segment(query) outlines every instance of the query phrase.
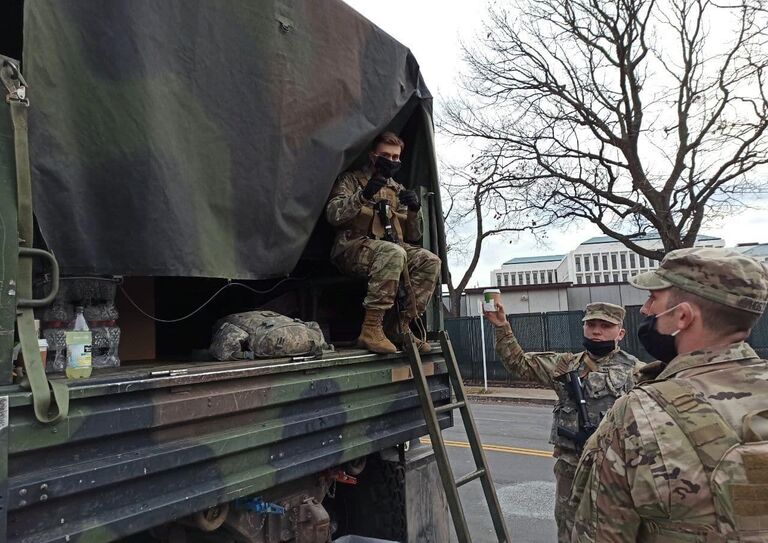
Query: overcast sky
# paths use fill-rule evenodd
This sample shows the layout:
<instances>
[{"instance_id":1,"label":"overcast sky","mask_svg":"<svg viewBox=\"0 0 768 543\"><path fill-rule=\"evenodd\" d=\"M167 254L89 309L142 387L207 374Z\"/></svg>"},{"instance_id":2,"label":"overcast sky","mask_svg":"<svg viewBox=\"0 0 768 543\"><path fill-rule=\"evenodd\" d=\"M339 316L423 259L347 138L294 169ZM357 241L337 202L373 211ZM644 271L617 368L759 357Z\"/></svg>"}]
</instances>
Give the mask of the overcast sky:
<instances>
[{"instance_id":1,"label":"overcast sky","mask_svg":"<svg viewBox=\"0 0 768 543\"><path fill-rule=\"evenodd\" d=\"M469 43L482 25L487 0L390 0L386 2L367 0L345 0L348 4L411 50L419 63L425 80L435 99L435 109L439 110L441 99L455 93L457 77L462 68L461 42ZM585 223L565 231L554 230L550 232L545 246L538 246L530 236L524 236L517 240L490 239L485 243L478 267L469 286L489 286L490 271L513 257L549 254L564 254L573 249L582 241L600 233L592 224ZM768 215L763 204L762 209L746 210L721 224L705 226L700 233L724 237L727 245L747 242L768 242ZM451 155L462 152L437 134L438 159L450 161ZM455 278L464 272L465 266L451 260L452 272Z\"/></svg>"}]
</instances>

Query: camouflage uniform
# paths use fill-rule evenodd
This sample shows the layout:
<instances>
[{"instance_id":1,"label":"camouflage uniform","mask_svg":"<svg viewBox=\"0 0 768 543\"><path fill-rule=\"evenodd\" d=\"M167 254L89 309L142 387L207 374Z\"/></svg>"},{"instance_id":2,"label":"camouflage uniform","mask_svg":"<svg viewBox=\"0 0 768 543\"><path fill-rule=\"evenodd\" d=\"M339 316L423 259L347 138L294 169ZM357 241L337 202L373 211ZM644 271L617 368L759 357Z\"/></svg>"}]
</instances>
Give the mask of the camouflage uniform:
<instances>
[{"instance_id":1,"label":"camouflage uniform","mask_svg":"<svg viewBox=\"0 0 768 543\"><path fill-rule=\"evenodd\" d=\"M768 541L768 500L766 496L766 455L755 456L752 476L755 484L744 484L750 494L747 500L737 500L730 495L729 480L709 479L715 465L730 467L718 461L722 455L711 448L718 444L720 431L731 434L734 443L765 440L768 433L764 427L761 438L747 430L748 414L764 411L768 403L768 362L761 360L745 342L698 350L675 357L653 382L641 385L619 400L587 444L575 477L572 503L578 504L572 541L724 542L729 541ZM759 263L736 253L720 249L685 249L670 252L657 270L634 277L631 282L639 288L657 290L674 286L720 304L760 314L765 307L768 296L768 275ZM752 537L737 539L727 533L745 526L728 525L728 516L740 513ZM669 411L674 409L683 417L675 419ZM669 392L691 389L690 395Z\"/></svg>"},{"instance_id":2,"label":"camouflage uniform","mask_svg":"<svg viewBox=\"0 0 768 543\"><path fill-rule=\"evenodd\" d=\"M570 541L574 510L569 503L571 488L580 451L570 439L558 435L557 428L561 427L574 432L578 430L578 409L575 402L570 398L566 387L558 378L570 371L578 369L584 384L584 392L590 422L596 426L618 398L634 386L634 373L641 363L633 356L617 348L607 356L594 360L585 351L577 354L548 352L536 353L525 353L513 333L508 322L495 329L497 352L504 366L516 379L541 383L551 387L556 391L558 398L554 411L550 442L554 444L556 488L555 518L558 524L558 541ZM594 303L587 306L584 320L600 319L619 325L626 314L622 307L605 303Z\"/></svg>"},{"instance_id":3,"label":"camouflage uniform","mask_svg":"<svg viewBox=\"0 0 768 543\"><path fill-rule=\"evenodd\" d=\"M336 181L326 208L326 217L330 224L338 229L331 254L332 262L345 274L368 277L368 289L363 304L366 308L386 310L393 306L402 272L407 265L417 315L422 313L436 287L439 276L441 260L436 255L423 248L401 242L397 244L378 239L372 239L369 231L356 227L355 222L364 207L372 209L374 202L366 200L362 193L372 173L366 169L343 173ZM422 218L420 212L408 211L406 207L397 204L397 213L401 216L402 239L414 242L422 237ZM385 186L374 197L373 201L380 199L383 192L389 190L391 195L398 193L405 188L390 178Z\"/></svg>"}]
</instances>

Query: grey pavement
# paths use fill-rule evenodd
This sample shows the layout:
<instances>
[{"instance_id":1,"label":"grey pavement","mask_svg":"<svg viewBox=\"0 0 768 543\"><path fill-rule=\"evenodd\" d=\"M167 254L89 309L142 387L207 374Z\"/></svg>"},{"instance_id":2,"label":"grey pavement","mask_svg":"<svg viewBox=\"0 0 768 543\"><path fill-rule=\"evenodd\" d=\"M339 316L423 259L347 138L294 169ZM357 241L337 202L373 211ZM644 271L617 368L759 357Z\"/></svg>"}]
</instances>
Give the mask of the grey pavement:
<instances>
[{"instance_id":1,"label":"grey pavement","mask_svg":"<svg viewBox=\"0 0 768 543\"><path fill-rule=\"evenodd\" d=\"M490 387L486 390L481 387L468 386L466 390L467 395L470 400L476 402L498 402L527 403L547 405L554 405L557 398L554 390L548 388L518 387Z\"/></svg>"},{"instance_id":2,"label":"grey pavement","mask_svg":"<svg viewBox=\"0 0 768 543\"><path fill-rule=\"evenodd\" d=\"M550 543L556 541L556 531L553 513L555 489L553 470L552 446L548 442L552 415L550 406L510 403L473 403L471 407L486 453L503 512L513 541L531 543ZM492 543L497 542L479 480L459 488L465 512L473 537L473 543ZM466 447L466 435L456 412L455 426L443 432L456 478L474 470L470 449Z\"/></svg>"}]
</instances>

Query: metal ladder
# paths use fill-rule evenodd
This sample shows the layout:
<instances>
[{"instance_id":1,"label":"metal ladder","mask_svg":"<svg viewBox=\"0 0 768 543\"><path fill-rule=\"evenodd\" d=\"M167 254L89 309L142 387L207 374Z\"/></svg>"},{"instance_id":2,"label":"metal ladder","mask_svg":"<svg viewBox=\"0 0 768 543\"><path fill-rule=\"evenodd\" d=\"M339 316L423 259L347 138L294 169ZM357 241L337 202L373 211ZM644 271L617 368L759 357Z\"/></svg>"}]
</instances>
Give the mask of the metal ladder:
<instances>
[{"instance_id":1,"label":"metal ladder","mask_svg":"<svg viewBox=\"0 0 768 543\"><path fill-rule=\"evenodd\" d=\"M466 396L458 365L450 339L446 331L440 331L439 335L442 352L446 362L449 376L449 387L455 400L448 404L435 408L422 366L421 359L412 335L404 335L403 346L409 358L414 381L419 394L433 449L459 543L471 543L471 537L457 488L476 479L480 479L493 524L499 543L506 543L511 541L500 507L488 464ZM455 409L459 409L467 435L475 465L475 470L455 480L438 420L438 415Z\"/></svg>"}]
</instances>

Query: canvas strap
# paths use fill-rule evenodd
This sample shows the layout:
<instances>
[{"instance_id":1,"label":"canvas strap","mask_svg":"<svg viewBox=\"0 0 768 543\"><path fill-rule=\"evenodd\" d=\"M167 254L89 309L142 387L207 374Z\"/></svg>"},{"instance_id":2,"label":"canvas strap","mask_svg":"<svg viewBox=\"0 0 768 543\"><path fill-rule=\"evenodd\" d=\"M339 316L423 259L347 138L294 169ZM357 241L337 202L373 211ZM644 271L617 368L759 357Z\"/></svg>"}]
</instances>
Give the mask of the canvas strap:
<instances>
[{"instance_id":1,"label":"canvas strap","mask_svg":"<svg viewBox=\"0 0 768 543\"><path fill-rule=\"evenodd\" d=\"M9 105L14 132L15 161L17 176L17 192L19 247L33 248L33 221L32 192L29 157L27 112L29 104L26 94L26 85L17 67L8 61L4 61L0 73L0 77L7 91L6 101ZM49 381L46 376L35 332L33 308L29 307L17 307L17 330L25 363L26 374L31 389L35 415L40 422L53 423L67 416L69 404L69 391L66 383ZM32 258L19 256L17 286L17 300L32 300Z\"/></svg>"}]
</instances>

